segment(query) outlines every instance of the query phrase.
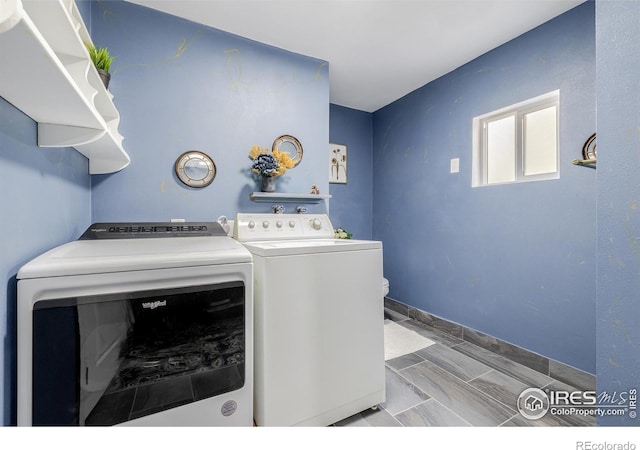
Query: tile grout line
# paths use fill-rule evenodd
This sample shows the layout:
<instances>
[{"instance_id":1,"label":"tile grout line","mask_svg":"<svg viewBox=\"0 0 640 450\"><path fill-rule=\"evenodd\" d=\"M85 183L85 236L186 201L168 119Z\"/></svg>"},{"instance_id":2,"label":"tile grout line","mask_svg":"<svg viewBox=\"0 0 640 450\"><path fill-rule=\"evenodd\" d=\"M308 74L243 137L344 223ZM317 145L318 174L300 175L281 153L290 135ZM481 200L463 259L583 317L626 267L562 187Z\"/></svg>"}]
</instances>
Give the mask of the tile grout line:
<instances>
[{"instance_id":1,"label":"tile grout line","mask_svg":"<svg viewBox=\"0 0 640 450\"><path fill-rule=\"evenodd\" d=\"M497 425L497 427L501 427L507 423L511 421L520 415L518 414L520 413L516 413L516 414L503 422L501 424Z\"/></svg>"},{"instance_id":2,"label":"tile grout line","mask_svg":"<svg viewBox=\"0 0 640 450\"><path fill-rule=\"evenodd\" d=\"M486 366L490 369L488 371L479 375L468 380L467 383L469 383L492 372L497 372L496 369ZM478 360L473 359L476 361Z\"/></svg>"},{"instance_id":3,"label":"tile grout line","mask_svg":"<svg viewBox=\"0 0 640 450\"><path fill-rule=\"evenodd\" d=\"M429 396L429 398L421 401L411 406L400 411L395 414L393 414L389 413L395 418L398 415L408 411L416 407L424 404L432 400L436 401L435 400L433 397Z\"/></svg>"},{"instance_id":4,"label":"tile grout line","mask_svg":"<svg viewBox=\"0 0 640 450\"><path fill-rule=\"evenodd\" d=\"M383 410L388 413L391 418L401 426L404 427L406 426L396 418L394 414L392 414L389 410L384 407L379 407Z\"/></svg>"},{"instance_id":5,"label":"tile grout line","mask_svg":"<svg viewBox=\"0 0 640 450\"><path fill-rule=\"evenodd\" d=\"M435 399L433 400L442 406L442 407L457 417L465 423L471 427L473 427L475 426L465 419L449 408L445 405Z\"/></svg>"},{"instance_id":6,"label":"tile grout line","mask_svg":"<svg viewBox=\"0 0 640 450\"><path fill-rule=\"evenodd\" d=\"M397 357L400 358L410 355L414 355L419 358L421 358L421 361L419 361L413 364L407 365L409 366L402 367L402 369L396 369L386 363L388 362L386 361L385 362L385 366L388 367L395 372L398 372L399 370L403 370L410 367L420 364L425 361L427 360L421 357L421 356L414 353L408 353L408 354ZM398 358L394 358L389 360L388 361L393 361L391 360L396 359Z\"/></svg>"},{"instance_id":7,"label":"tile grout line","mask_svg":"<svg viewBox=\"0 0 640 450\"><path fill-rule=\"evenodd\" d=\"M498 399L482 391L473 385L467 382L468 386L484 396L485 397L489 398L512 411L517 412L513 407L507 405Z\"/></svg>"},{"instance_id":8,"label":"tile grout line","mask_svg":"<svg viewBox=\"0 0 640 450\"><path fill-rule=\"evenodd\" d=\"M517 415L517 413L516 409L512 406L506 404L498 398L494 397L490 394L484 392L469 383L468 383L470 387L474 389L484 395L492 399L510 410L516 412ZM500 373L502 372L497 372Z\"/></svg>"}]
</instances>

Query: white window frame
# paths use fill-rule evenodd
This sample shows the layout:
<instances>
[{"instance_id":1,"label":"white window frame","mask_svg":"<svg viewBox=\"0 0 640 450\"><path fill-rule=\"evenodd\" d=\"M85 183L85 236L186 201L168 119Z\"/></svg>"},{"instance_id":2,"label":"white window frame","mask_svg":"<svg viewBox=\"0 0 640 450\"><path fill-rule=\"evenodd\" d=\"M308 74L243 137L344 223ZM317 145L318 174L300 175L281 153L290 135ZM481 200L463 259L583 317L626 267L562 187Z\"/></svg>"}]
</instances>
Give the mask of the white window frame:
<instances>
[{"instance_id":1,"label":"white window frame","mask_svg":"<svg viewBox=\"0 0 640 450\"><path fill-rule=\"evenodd\" d=\"M559 115L560 105L560 91L556 90L537 97L485 114L473 118L473 145L472 168L472 186L476 187L518 183L523 182L556 179L560 178L560 152L559 141L560 119ZM525 175L524 161L525 157L524 152L525 132L524 119L526 115L536 111L546 109L551 107L556 107L556 170L552 172L532 175ZM515 179L511 181L488 183L487 140L487 124L512 115L515 116L515 141L514 145L515 157Z\"/></svg>"}]
</instances>

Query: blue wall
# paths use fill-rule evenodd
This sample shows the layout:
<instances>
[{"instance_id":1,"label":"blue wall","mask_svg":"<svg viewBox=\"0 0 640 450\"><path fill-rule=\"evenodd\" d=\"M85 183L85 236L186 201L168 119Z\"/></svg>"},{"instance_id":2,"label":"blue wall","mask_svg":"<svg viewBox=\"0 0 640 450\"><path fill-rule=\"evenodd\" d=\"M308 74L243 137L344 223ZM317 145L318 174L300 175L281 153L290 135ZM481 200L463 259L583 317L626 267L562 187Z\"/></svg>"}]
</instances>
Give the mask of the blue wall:
<instances>
[{"instance_id":1,"label":"blue wall","mask_svg":"<svg viewBox=\"0 0 640 450\"><path fill-rule=\"evenodd\" d=\"M595 309L596 171L570 164L573 159L581 157L582 144L596 129L594 3L588 2L486 54L380 110L373 114L374 176L374 238L384 241L384 274L390 281L392 298L595 374ZM560 89L560 180L471 188L472 117L555 90ZM460 173L449 174L451 158L460 158Z\"/></svg>"},{"instance_id":2,"label":"blue wall","mask_svg":"<svg viewBox=\"0 0 640 450\"><path fill-rule=\"evenodd\" d=\"M640 50L637 45L640 40L640 2L613 2L605 1L597 3L597 91L598 113L597 125L598 155L597 188L598 210L598 240L597 331L598 340L597 355L597 381L599 391L622 392L640 388L640 328L638 324L640 316ZM639 425L640 421L626 415L622 417L604 417L599 419L600 425Z\"/></svg>"},{"instance_id":3,"label":"blue wall","mask_svg":"<svg viewBox=\"0 0 640 450\"><path fill-rule=\"evenodd\" d=\"M0 412L3 425L16 424L16 275L20 267L34 257L58 245L74 239L90 224L90 182L87 159L72 148L37 148L37 124L0 97L0 333L2 340L0 359L2 366L0 373Z\"/></svg>"},{"instance_id":4,"label":"blue wall","mask_svg":"<svg viewBox=\"0 0 640 450\"><path fill-rule=\"evenodd\" d=\"M331 143L346 145L348 154L348 175L347 184L330 184L329 192L332 197L330 203L330 218L335 228L340 227L352 233L354 239L372 239L372 213L373 209L372 194L373 187L372 132L372 114L336 105L330 105L330 137Z\"/></svg>"},{"instance_id":5,"label":"blue wall","mask_svg":"<svg viewBox=\"0 0 640 450\"><path fill-rule=\"evenodd\" d=\"M215 220L220 215L234 216L238 212L262 211L271 208L270 204L256 204L249 200L250 191L259 190L250 170L249 151L254 143L268 148L279 135L290 134L300 139L304 153L301 163L278 179L278 192L308 193L313 183L324 193L328 193L327 144L329 140L329 100L328 63L291 53L136 5L118 1L101 1L92 4L91 29L94 44L108 47L115 56L110 87L121 116L120 132L125 136L124 145L132 160L130 166L116 174L92 177L93 221L165 220L180 218L191 220ZM212 184L204 189L192 189L182 184L175 176L174 165L179 155L188 150L202 150L214 159L218 173ZM288 212L293 212L295 205L288 204Z\"/></svg>"}]
</instances>

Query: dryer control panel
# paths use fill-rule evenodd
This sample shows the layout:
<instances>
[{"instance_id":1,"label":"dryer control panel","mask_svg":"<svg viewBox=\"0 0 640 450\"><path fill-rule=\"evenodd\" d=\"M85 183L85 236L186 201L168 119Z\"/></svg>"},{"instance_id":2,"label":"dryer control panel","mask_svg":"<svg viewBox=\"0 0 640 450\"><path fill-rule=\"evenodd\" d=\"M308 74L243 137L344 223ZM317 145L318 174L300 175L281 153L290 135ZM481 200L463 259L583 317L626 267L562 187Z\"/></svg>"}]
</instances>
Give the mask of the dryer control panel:
<instances>
[{"instance_id":1,"label":"dryer control panel","mask_svg":"<svg viewBox=\"0 0 640 450\"><path fill-rule=\"evenodd\" d=\"M334 230L327 214L284 214L238 213L234 225L234 237L240 241L252 241L294 239L329 239L334 237Z\"/></svg>"}]
</instances>

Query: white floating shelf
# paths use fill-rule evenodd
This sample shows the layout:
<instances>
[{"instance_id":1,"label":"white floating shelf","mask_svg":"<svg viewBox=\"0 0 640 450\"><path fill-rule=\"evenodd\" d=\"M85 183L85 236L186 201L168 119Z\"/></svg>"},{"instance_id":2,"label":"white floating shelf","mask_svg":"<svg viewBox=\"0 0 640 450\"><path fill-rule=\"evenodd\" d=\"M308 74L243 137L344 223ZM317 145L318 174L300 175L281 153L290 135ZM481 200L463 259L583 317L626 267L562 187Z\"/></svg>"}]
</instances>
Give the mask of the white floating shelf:
<instances>
[{"instance_id":1,"label":"white floating shelf","mask_svg":"<svg viewBox=\"0 0 640 450\"><path fill-rule=\"evenodd\" d=\"M276 193L257 192L250 193L251 200L258 202L277 202L275 201L284 202L311 203L318 203L324 200L331 198L331 195L307 194Z\"/></svg>"},{"instance_id":2,"label":"white floating shelf","mask_svg":"<svg viewBox=\"0 0 640 450\"><path fill-rule=\"evenodd\" d=\"M0 0L0 59L2 66L0 73L0 95L38 123L38 145L42 147L74 147L89 159L89 173L94 174L110 173L123 169L131 162L122 145L123 138L117 130L120 116L89 57L85 42L90 42L88 33L73 0L42 1L26 0Z\"/></svg>"}]
</instances>

